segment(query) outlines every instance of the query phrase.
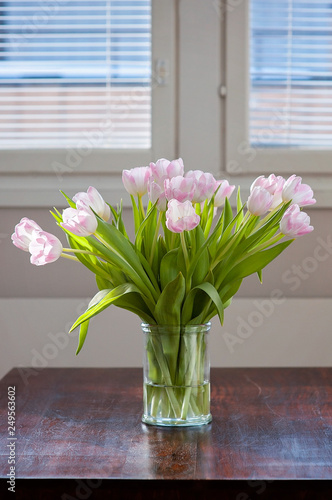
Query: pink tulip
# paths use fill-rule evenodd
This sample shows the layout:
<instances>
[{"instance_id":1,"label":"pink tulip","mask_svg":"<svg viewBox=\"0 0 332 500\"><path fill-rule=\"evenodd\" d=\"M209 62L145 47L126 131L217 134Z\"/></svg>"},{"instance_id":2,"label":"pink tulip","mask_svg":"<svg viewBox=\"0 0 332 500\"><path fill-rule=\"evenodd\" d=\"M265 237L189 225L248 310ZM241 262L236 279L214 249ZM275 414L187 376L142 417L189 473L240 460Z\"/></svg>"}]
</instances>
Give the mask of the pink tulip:
<instances>
[{"instance_id":1,"label":"pink tulip","mask_svg":"<svg viewBox=\"0 0 332 500\"><path fill-rule=\"evenodd\" d=\"M122 180L125 188L130 195L135 196L142 196L147 193L148 187L148 181L151 175L151 169L146 166L141 167L136 167L129 170L123 170L122 176Z\"/></svg>"},{"instance_id":2,"label":"pink tulip","mask_svg":"<svg viewBox=\"0 0 332 500\"><path fill-rule=\"evenodd\" d=\"M111 214L110 212L110 208L104 200L101 195L96 188L90 186L86 192L78 192L73 198L73 200L76 204L79 200L86 208L92 208L94 212L106 222L109 220Z\"/></svg>"},{"instance_id":3,"label":"pink tulip","mask_svg":"<svg viewBox=\"0 0 332 500\"><path fill-rule=\"evenodd\" d=\"M164 188L164 182L166 179L170 179L176 176L183 176L184 170L183 160L180 158L176 160L170 161L166 159L162 158L155 163L150 163L150 167L152 175L153 181L155 181L160 187Z\"/></svg>"},{"instance_id":4,"label":"pink tulip","mask_svg":"<svg viewBox=\"0 0 332 500\"><path fill-rule=\"evenodd\" d=\"M25 217L15 226L15 231L11 237L13 244L20 249L27 252L29 251L29 245L30 243L38 232L42 231L41 227L34 221Z\"/></svg>"},{"instance_id":5,"label":"pink tulip","mask_svg":"<svg viewBox=\"0 0 332 500\"><path fill-rule=\"evenodd\" d=\"M200 220L200 216L196 214L195 210L192 205L192 203L188 200L182 203L177 200L173 199L168 202L168 209L166 213L166 225L169 230L176 233L180 233L185 230L189 231L195 228L199 224Z\"/></svg>"},{"instance_id":6,"label":"pink tulip","mask_svg":"<svg viewBox=\"0 0 332 500\"><path fill-rule=\"evenodd\" d=\"M62 245L59 239L55 236L49 233L44 231L40 231L30 243L29 248L31 255L30 262L35 265L39 266L56 261L61 255L62 251Z\"/></svg>"},{"instance_id":7,"label":"pink tulip","mask_svg":"<svg viewBox=\"0 0 332 500\"><path fill-rule=\"evenodd\" d=\"M298 204L294 204L287 209L280 222L280 231L286 236L291 238L295 238L311 232L314 228L310 224L310 218L305 212L301 212Z\"/></svg>"},{"instance_id":8,"label":"pink tulip","mask_svg":"<svg viewBox=\"0 0 332 500\"><path fill-rule=\"evenodd\" d=\"M95 216L92 211L79 201L78 201L76 205L76 209L72 208L68 208L64 210L62 216L64 221L60 225L65 229L74 234L74 235L86 237L96 232L98 224L97 218Z\"/></svg>"},{"instance_id":9,"label":"pink tulip","mask_svg":"<svg viewBox=\"0 0 332 500\"><path fill-rule=\"evenodd\" d=\"M270 208L273 202L273 195L269 193L266 189L258 186L253 188L253 189L247 200L247 207L249 212L253 215L258 216L262 215L267 212Z\"/></svg>"},{"instance_id":10,"label":"pink tulip","mask_svg":"<svg viewBox=\"0 0 332 500\"><path fill-rule=\"evenodd\" d=\"M164 182L164 187L167 200L174 199L183 202L187 200L192 201L195 190L195 180L192 178L186 178L182 176L177 176L170 179L166 179Z\"/></svg>"},{"instance_id":11,"label":"pink tulip","mask_svg":"<svg viewBox=\"0 0 332 500\"><path fill-rule=\"evenodd\" d=\"M200 203L203 201L211 199L216 188L216 181L211 173L205 173L200 170L192 170L187 172L185 176L186 179L195 179L195 191L193 197L193 203Z\"/></svg>"},{"instance_id":12,"label":"pink tulip","mask_svg":"<svg viewBox=\"0 0 332 500\"><path fill-rule=\"evenodd\" d=\"M167 203L165 193L162 187L150 178L149 180L148 187L148 194L149 198L152 203L153 204L157 202L158 199L157 208L160 211L166 211L166 205Z\"/></svg>"},{"instance_id":13,"label":"pink tulip","mask_svg":"<svg viewBox=\"0 0 332 500\"><path fill-rule=\"evenodd\" d=\"M215 192L219 186L218 192L217 190L214 200L214 207L219 207L223 205L224 205L226 197L229 198L232 194L235 188L235 185L229 185L229 182L226 180L217 180L215 186Z\"/></svg>"},{"instance_id":14,"label":"pink tulip","mask_svg":"<svg viewBox=\"0 0 332 500\"><path fill-rule=\"evenodd\" d=\"M261 187L267 190L271 194L273 195L273 201L270 210L274 209L282 203L282 193L283 187L285 183L285 179L281 176L275 176L274 174L270 174L268 178L266 178L263 176L259 176L252 184L250 188L250 193L256 187Z\"/></svg>"},{"instance_id":15,"label":"pink tulip","mask_svg":"<svg viewBox=\"0 0 332 500\"><path fill-rule=\"evenodd\" d=\"M313 192L309 185L305 184L302 184L302 178L294 174L288 178L283 187L282 194L282 200L285 202L292 200L292 203L297 204L301 207L303 206L315 204L317 202L313 197Z\"/></svg>"}]
</instances>

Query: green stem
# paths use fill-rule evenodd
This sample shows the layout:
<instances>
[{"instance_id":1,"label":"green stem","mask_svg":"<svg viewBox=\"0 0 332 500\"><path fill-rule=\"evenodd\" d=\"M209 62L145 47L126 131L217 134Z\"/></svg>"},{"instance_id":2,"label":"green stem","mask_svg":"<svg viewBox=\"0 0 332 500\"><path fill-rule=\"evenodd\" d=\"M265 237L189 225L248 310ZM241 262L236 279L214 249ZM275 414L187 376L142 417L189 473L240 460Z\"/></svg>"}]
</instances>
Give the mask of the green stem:
<instances>
[{"instance_id":1,"label":"green stem","mask_svg":"<svg viewBox=\"0 0 332 500\"><path fill-rule=\"evenodd\" d=\"M246 258L250 255L252 255L272 245L277 242L285 236L281 233L279 233L273 237L269 240L254 248L254 249L247 253L248 254L244 257ZM240 259L243 260L245 259Z\"/></svg>"},{"instance_id":2,"label":"green stem","mask_svg":"<svg viewBox=\"0 0 332 500\"><path fill-rule=\"evenodd\" d=\"M156 245L158 237L160 225L161 225L162 217L162 213L160 210L158 214L157 225L154 236L151 249L151 253L149 261L150 266L152 266L155 250Z\"/></svg>"},{"instance_id":3,"label":"green stem","mask_svg":"<svg viewBox=\"0 0 332 500\"><path fill-rule=\"evenodd\" d=\"M180 416L181 412L180 406L175 395L172 387L173 385L167 363L161 348L155 338L153 338L152 343L156 358L160 368L163 377L165 382L166 387L165 387L172 409L174 413L175 417Z\"/></svg>"},{"instance_id":4,"label":"green stem","mask_svg":"<svg viewBox=\"0 0 332 500\"><path fill-rule=\"evenodd\" d=\"M61 257L68 258L66 259L74 260L76 262L80 262L79 259L78 259L74 256L69 255L65 254L61 254Z\"/></svg>"},{"instance_id":5,"label":"green stem","mask_svg":"<svg viewBox=\"0 0 332 500\"><path fill-rule=\"evenodd\" d=\"M142 295L143 301L144 299L150 309L151 311L151 304L149 305L150 300L152 304L155 305L159 297L157 290L155 289L147 275L144 270L142 265L142 270L144 274L144 278L146 278L146 283L142 276L142 273L137 272L132 266L131 268L134 274L135 275L131 278L134 283L145 293L145 297ZM110 250L114 254L125 262L122 256L113 249L99 234L95 233L96 238ZM106 261L113 264L111 260L105 258ZM124 269L123 272L127 272ZM147 303L145 299L146 298L148 302Z\"/></svg>"},{"instance_id":6,"label":"green stem","mask_svg":"<svg viewBox=\"0 0 332 500\"><path fill-rule=\"evenodd\" d=\"M259 222L255 228L255 231L261 227L277 212L281 207L284 203L282 202Z\"/></svg>"},{"instance_id":7,"label":"green stem","mask_svg":"<svg viewBox=\"0 0 332 500\"><path fill-rule=\"evenodd\" d=\"M185 276L185 287L186 287L185 291L186 297L190 291L191 285L191 278L188 273L190 263L189 262L189 257L186 245L184 231L180 233L181 244L184 256L185 264L186 275Z\"/></svg>"},{"instance_id":8,"label":"green stem","mask_svg":"<svg viewBox=\"0 0 332 500\"><path fill-rule=\"evenodd\" d=\"M186 269L186 273L187 273L189 266L189 258L187 249L186 245L184 232L181 232L180 235L181 243L184 256L185 263Z\"/></svg>"},{"instance_id":9,"label":"green stem","mask_svg":"<svg viewBox=\"0 0 332 500\"><path fill-rule=\"evenodd\" d=\"M239 226L239 229L244 226L247 221L247 220L251 215L249 211L247 211L244 216Z\"/></svg>"},{"instance_id":10,"label":"green stem","mask_svg":"<svg viewBox=\"0 0 332 500\"><path fill-rule=\"evenodd\" d=\"M142 200L142 196L140 195L138 195L138 202L139 208L141 215L143 221L145 218L145 213Z\"/></svg>"},{"instance_id":11,"label":"green stem","mask_svg":"<svg viewBox=\"0 0 332 500\"><path fill-rule=\"evenodd\" d=\"M88 251L88 250L75 249L69 248L63 248L62 250L63 252L76 253L91 255L104 260L107 261L107 260L103 255Z\"/></svg>"}]
</instances>

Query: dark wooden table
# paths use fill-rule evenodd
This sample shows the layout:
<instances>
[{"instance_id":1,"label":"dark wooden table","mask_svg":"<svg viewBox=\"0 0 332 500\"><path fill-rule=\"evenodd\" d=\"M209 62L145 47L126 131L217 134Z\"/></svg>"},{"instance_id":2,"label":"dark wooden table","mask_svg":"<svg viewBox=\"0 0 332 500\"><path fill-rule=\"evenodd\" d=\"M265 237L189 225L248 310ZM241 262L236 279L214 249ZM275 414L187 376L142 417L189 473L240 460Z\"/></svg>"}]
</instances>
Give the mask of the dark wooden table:
<instances>
[{"instance_id":1,"label":"dark wooden table","mask_svg":"<svg viewBox=\"0 0 332 500\"><path fill-rule=\"evenodd\" d=\"M16 387L16 494L8 493L8 498L23 499L128 499L228 499L239 500L262 499L332 499L332 389L332 368L267 368L211 369L213 422L200 428L164 428L148 426L141 423L142 403L142 369L48 369L23 372L13 368L1 381L1 417L0 456L1 498L6 498L7 491L8 457L7 400L8 386Z\"/></svg>"}]
</instances>

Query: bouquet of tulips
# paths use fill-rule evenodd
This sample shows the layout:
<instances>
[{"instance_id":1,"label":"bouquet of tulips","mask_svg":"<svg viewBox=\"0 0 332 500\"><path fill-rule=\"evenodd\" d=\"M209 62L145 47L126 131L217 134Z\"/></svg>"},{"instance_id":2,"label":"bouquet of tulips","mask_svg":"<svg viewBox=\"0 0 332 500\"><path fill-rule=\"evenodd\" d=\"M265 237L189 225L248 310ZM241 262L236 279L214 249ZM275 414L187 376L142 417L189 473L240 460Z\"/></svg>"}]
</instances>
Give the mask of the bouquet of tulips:
<instances>
[{"instance_id":1,"label":"bouquet of tulips","mask_svg":"<svg viewBox=\"0 0 332 500\"><path fill-rule=\"evenodd\" d=\"M42 230L35 222L24 217L16 227L11 239L18 248L30 252L32 264L41 265L55 261L61 256L81 263L94 273L99 291L92 299L86 311L74 323L72 330L80 326L77 354L81 350L87 334L90 319L112 304L135 313L145 324L178 326L206 324L216 314L223 323L224 312L246 276L256 273L262 280L262 269L287 248L294 239L313 230L308 215L301 210L302 206L314 204L312 189L294 174L286 180L280 176L258 177L251 186L249 198L242 204L239 187L237 192L236 211L232 209L229 199L236 187L223 180L216 180L212 174L196 170L185 173L181 158L173 161L161 159L147 167L139 167L123 171L123 183L131 198L135 232L135 240L130 242L122 216L122 203L115 207L106 203L98 191L93 187L70 198L64 195L70 206L61 213L55 209L51 212L59 226L66 234L69 247L65 249L57 237ZM181 346L168 347L168 363L176 366ZM148 193L147 203L143 203L143 196ZM156 365L162 361L154 359Z\"/></svg>"}]
</instances>

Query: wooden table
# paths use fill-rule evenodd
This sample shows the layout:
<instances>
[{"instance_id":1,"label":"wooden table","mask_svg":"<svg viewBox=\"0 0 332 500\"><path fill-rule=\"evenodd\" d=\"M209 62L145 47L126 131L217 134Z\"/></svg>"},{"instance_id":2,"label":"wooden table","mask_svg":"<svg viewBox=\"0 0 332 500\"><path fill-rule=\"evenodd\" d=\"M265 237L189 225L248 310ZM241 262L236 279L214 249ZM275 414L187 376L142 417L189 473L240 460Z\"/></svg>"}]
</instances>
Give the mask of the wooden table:
<instances>
[{"instance_id":1,"label":"wooden table","mask_svg":"<svg viewBox=\"0 0 332 500\"><path fill-rule=\"evenodd\" d=\"M6 477L9 471L8 458L7 400L8 386L16 387L16 493L7 498L24 499L56 499L66 500L94 498L99 499L214 499L224 500L283 499L332 499L332 396L332 368L267 368L211 369L213 423L199 428L164 428L148 426L141 422L142 404L142 369L89 369L47 368L24 372L14 368L1 380L1 416L0 457L1 499L7 490Z\"/></svg>"}]
</instances>

